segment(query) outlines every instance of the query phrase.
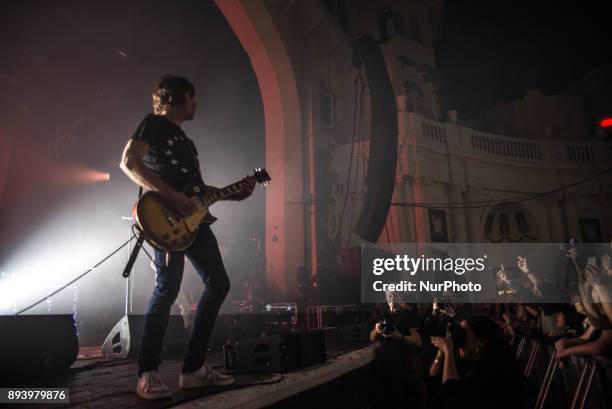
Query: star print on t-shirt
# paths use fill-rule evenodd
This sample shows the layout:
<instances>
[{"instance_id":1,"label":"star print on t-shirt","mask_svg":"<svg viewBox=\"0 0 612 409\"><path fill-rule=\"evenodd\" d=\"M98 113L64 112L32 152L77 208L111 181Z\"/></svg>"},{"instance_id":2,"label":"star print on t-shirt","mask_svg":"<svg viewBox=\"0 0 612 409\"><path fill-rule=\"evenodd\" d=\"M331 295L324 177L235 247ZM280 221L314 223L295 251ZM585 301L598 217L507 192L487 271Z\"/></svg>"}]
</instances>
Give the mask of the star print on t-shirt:
<instances>
[{"instance_id":1,"label":"star print on t-shirt","mask_svg":"<svg viewBox=\"0 0 612 409\"><path fill-rule=\"evenodd\" d=\"M162 116L149 114L140 123L132 138L140 140L148 144L150 149L144 159L147 167L163 180L177 190L182 191L185 187L194 182L203 183L199 168L196 148L194 144L175 123Z\"/></svg>"}]
</instances>

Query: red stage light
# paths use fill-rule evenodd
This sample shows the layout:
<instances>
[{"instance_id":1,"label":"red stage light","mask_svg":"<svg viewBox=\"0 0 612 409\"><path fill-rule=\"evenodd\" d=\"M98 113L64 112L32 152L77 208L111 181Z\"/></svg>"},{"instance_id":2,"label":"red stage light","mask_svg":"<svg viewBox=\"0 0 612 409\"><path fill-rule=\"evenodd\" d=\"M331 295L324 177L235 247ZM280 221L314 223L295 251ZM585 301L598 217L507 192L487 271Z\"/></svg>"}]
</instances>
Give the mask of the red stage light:
<instances>
[{"instance_id":1,"label":"red stage light","mask_svg":"<svg viewBox=\"0 0 612 409\"><path fill-rule=\"evenodd\" d=\"M601 120L600 125L602 128L611 127L612 127L612 118L605 118Z\"/></svg>"},{"instance_id":2,"label":"red stage light","mask_svg":"<svg viewBox=\"0 0 612 409\"><path fill-rule=\"evenodd\" d=\"M60 183L65 185L74 184L84 184L106 182L110 181L110 173L106 172L102 172L93 169L89 169L73 164L61 164L58 168L54 180L56 183Z\"/></svg>"},{"instance_id":3,"label":"red stage light","mask_svg":"<svg viewBox=\"0 0 612 409\"><path fill-rule=\"evenodd\" d=\"M88 182L96 183L97 182L105 182L110 180L110 174L106 172L102 172L93 170L90 170L83 172L82 177L83 177L83 181Z\"/></svg>"}]
</instances>

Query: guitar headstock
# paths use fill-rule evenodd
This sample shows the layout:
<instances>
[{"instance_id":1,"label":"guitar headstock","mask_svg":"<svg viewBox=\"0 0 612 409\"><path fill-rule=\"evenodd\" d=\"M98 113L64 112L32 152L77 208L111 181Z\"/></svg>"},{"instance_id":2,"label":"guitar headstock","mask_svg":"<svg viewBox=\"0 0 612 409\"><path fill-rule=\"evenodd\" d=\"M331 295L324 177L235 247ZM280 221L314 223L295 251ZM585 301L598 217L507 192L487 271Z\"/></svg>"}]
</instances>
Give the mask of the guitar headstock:
<instances>
[{"instance_id":1,"label":"guitar headstock","mask_svg":"<svg viewBox=\"0 0 612 409\"><path fill-rule=\"evenodd\" d=\"M271 180L271 178L265 169L266 168L255 168L254 170L253 168L253 173L250 177L252 178L258 183L264 186L267 186Z\"/></svg>"}]
</instances>

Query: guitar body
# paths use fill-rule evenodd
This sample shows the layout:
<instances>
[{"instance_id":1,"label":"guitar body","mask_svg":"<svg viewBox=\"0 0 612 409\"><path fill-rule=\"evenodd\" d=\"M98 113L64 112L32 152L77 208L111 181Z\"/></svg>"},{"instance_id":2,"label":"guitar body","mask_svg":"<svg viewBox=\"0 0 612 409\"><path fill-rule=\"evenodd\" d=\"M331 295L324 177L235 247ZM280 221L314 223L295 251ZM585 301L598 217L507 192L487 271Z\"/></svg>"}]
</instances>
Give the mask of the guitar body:
<instances>
[{"instance_id":1,"label":"guitar body","mask_svg":"<svg viewBox=\"0 0 612 409\"><path fill-rule=\"evenodd\" d=\"M254 169L253 175L220 189L212 189L197 183L191 184L184 190L184 194L191 200L197 210L189 216L183 218L176 215L159 194L154 192L147 192L143 194L133 208L133 213L138 227L147 242L157 249L164 251L182 251L188 248L194 241L197 236L199 227L202 223L211 224L218 220L209 213L209 207L216 202L236 194L247 186L247 179L265 186L272 180L265 169Z\"/></svg>"},{"instance_id":2,"label":"guitar body","mask_svg":"<svg viewBox=\"0 0 612 409\"><path fill-rule=\"evenodd\" d=\"M195 213L190 216L183 218L176 215L166 204L160 194L153 192L146 192L140 198L134 208L134 216L138 226L145 236L146 241L157 249L171 251L181 251L187 249L196 238L200 223L212 224L217 219L209 213L208 206L200 205ZM191 184L184 192L192 201L202 203L198 199L206 195L206 187L199 184Z\"/></svg>"}]
</instances>

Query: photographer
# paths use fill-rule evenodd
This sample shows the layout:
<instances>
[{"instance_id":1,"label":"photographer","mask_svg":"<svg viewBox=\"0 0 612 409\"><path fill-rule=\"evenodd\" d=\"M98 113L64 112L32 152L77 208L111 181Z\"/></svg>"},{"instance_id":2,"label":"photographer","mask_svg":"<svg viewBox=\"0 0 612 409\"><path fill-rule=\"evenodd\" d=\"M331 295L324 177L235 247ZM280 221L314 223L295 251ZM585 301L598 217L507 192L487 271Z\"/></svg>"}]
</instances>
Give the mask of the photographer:
<instances>
[{"instance_id":1,"label":"photographer","mask_svg":"<svg viewBox=\"0 0 612 409\"><path fill-rule=\"evenodd\" d=\"M514 357L500 329L495 322L485 317L470 317L460 323L461 330L453 335L449 334L445 337L434 336L431 341L440 351L437 358L442 364L442 385L440 393L443 408L521 408L525 406L526 398L522 375L518 363ZM453 339L460 341L461 346L456 351ZM457 359L461 359L461 371L458 370Z\"/></svg>"},{"instance_id":2,"label":"photographer","mask_svg":"<svg viewBox=\"0 0 612 409\"><path fill-rule=\"evenodd\" d=\"M370 340L373 342L380 341L382 350L390 351L404 345L418 349L421 345L421 337L419 332L420 326L420 318L415 307L409 305L396 300L399 296L391 292L387 292L386 295L388 306L388 310L384 311L382 315L382 320L378 321L370 333ZM400 348L400 350L405 350L405 348Z\"/></svg>"},{"instance_id":3,"label":"photographer","mask_svg":"<svg viewBox=\"0 0 612 409\"><path fill-rule=\"evenodd\" d=\"M370 332L370 341L380 343L375 350L375 358L371 365L370 388L370 400L373 407L387 407L397 401L416 402L415 398L419 395L414 364L415 355L421 347L420 324L420 319L415 306L401 302L398 298L398 294L386 292L388 309L383 312L381 318Z\"/></svg>"}]
</instances>

